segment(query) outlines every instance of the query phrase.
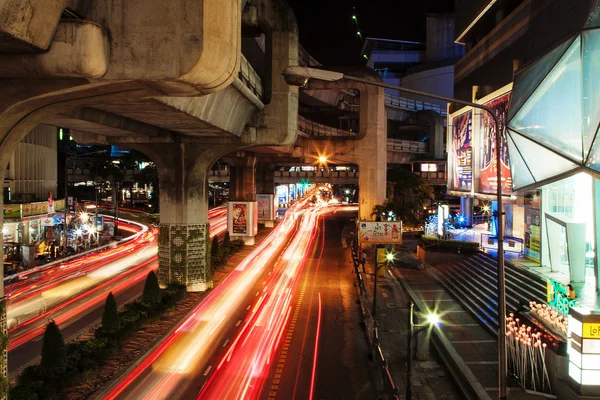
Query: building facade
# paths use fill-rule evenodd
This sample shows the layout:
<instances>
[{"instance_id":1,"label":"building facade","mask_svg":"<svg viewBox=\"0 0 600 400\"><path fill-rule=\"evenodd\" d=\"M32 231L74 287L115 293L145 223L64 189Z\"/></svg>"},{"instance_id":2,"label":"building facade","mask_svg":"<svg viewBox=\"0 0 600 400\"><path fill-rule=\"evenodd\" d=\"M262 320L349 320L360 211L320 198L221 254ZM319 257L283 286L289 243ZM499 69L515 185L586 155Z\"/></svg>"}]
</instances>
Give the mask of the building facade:
<instances>
[{"instance_id":1,"label":"building facade","mask_svg":"<svg viewBox=\"0 0 600 400\"><path fill-rule=\"evenodd\" d=\"M4 175L4 203L25 203L46 200L51 192L56 194L57 182L57 128L49 125L38 125L19 143L10 158L9 164Z\"/></svg>"},{"instance_id":2,"label":"building facade","mask_svg":"<svg viewBox=\"0 0 600 400\"><path fill-rule=\"evenodd\" d=\"M573 304L585 308L584 315L596 315L598 311L600 225L600 79L600 0L566 0L515 1L507 0L470 2L459 0L456 41L465 44L467 53L455 66L455 94L459 98L488 106L500 121L497 128L488 112L468 107L449 108L448 135L449 190L451 194L462 197L461 214L472 215L474 202L490 202L492 210L497 209L496 200L498 185L502 188L505 218L505 250L510 251L511 243L522 243L523 254L533 268L539 267L548 278L548 301L551 306L556 290L549 289L555 282L587 292L591 291L590 296L578 296ZM581 324L581 312L577 311L569 320L568 381L579 394L599 394L600 371L591 344L586 347L586 323ZM497 230L492 223L490 241L494 243ZM501 148L496 150L496 135L501 135ZM501 168L501 182L497 181L497 165Z\"/></svg>"}]
</instances>

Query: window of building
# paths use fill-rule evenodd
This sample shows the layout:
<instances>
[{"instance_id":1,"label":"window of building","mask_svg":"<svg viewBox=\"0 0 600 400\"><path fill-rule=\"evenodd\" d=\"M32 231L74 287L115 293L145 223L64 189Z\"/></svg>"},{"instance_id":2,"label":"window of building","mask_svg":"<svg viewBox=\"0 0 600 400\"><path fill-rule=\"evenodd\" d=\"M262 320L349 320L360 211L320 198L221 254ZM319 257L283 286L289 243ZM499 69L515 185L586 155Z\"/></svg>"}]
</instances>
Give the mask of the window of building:
<instances>
[{"instance_id":1,"label":"window of building","mask_svg":"<svg viewBox=\"0 0 600 400\"><path fill-rule=\"evenodd\" d=\"M437 164L433 163L422 163L421 166L421 172L436 172L438 171Z\"/></svg>"}]
</instances>

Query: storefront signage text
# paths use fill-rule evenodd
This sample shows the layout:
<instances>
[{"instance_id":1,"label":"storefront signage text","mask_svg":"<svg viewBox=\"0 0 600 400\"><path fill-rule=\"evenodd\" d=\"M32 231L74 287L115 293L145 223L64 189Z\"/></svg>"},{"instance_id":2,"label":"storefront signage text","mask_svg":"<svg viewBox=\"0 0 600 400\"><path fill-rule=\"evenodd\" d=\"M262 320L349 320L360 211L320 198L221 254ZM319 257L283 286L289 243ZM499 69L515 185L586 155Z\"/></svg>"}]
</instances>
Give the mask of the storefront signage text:
<instances>
[{"instance_id":1,"label":"storefront signage text","mask_svg":"<svg viewBox=\"0 0 600 400\"><path fill-rule=\"evenodd\" d=\"M600 339L600 323L583 323L583 338L590 339Z\"/></svg>"},{"instance_id":2,"label":"storefront signage text","mask_svg":"<svg viewBox=\"0 0 600 400\"><path fill-rule=\"evenodd\" d=\"M547 301L549 305L557 309L560 313L565 314L569 314L569 308L576 306L576 301L569 299L567 295L567 291L566 287L559 283L548 278L547 283Z\"/></svg>"}]
</instances>

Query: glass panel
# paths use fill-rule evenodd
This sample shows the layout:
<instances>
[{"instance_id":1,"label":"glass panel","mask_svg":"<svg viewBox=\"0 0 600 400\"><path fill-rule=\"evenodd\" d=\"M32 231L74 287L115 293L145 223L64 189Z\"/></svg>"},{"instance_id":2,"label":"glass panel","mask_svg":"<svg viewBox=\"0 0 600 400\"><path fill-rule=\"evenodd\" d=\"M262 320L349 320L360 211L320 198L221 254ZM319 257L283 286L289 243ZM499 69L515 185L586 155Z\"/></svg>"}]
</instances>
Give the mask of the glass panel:
<instances>
[{"instance_id":1,"label":"glass panel","mask_svg":"<svg viewBox=\"0 0 600 400\"><path fill-rule=\"evenodd\" d=\"M591 9L590 14L588 21L585 26L588 28L599 27L600 27L600 0L596 0Z\"/></svg>"},{"instance_id":2,"label":"glass panel","mask_svg":"<svg viewBox=\"0 0 600 400\"><path fill-rule=\"evenodd\" d=\"M572 43L573 39L569 39L564 42L531 65L525 69L517 73L515 77L510 108L508 114L508 121L510 121L540 83Z\"/></svg>"},{"instance_id":3,"label":"glass panel","mask_svg":"<svg viewBox=\"0 0 600 400\"><path fill-rule=\"evenodd\" d=\"M548 229L550 258L551 258L551 268L552 272L562 273L568 276L570 272L566 233L566 228L549 219L547 219Z\"/></svg>"},{"instance_id":4,"label":"glass panel","mask_svg":"<svg viewBox=\"0 0 600 400\"><path fill-rule=\"evenodd\" d=\"M530 140L527 139L515 132L509 130L510 135L533 176L536 181L540 181L577 168L578 165L543 147ZM513 181L515 178L516 173L513 173ZM510 151L511 157L514 153Z\"/></svg>"},{"instance_id":5,"label":"glass panel","mask_svg":"<svg viewBox=\"0 0 600 400\"><path fill-rule=\"evenodd\" d=\"M515 190L529 185L534 183L535 181L522 158L512 139L513 134L509 132L508 137L509 137L508 144L508 149L510 156L510 167L512 176L513 188Z\"/></svg>"},{"instance_id":6,"label":"glass panel","mask_svg":"<svg viewBox=\"0 0 600 400\"><path fill-rule=\"evenodd\" d=\"M581 128L581 88L580 41L578 37L544 80L516 114L508 127L523 134L533 140L557 151L576 162L583 163Z\"/></svg>"},{"instance_id":7,"label":"glass panel","mask_svg":"<svg viewBox=\"0 0 600 400\"><path fill-rule=\"evenodd\" d=\"M584 151L590 148L599 124L600 118L600 29L582 32L582 86L583 90L582 119L582 130L584 145ZM594 147L594 153L598 152L598 142L600 138L597 138ZM595 169L599 168L596 165Z\"/></svg>"}]
</instances>

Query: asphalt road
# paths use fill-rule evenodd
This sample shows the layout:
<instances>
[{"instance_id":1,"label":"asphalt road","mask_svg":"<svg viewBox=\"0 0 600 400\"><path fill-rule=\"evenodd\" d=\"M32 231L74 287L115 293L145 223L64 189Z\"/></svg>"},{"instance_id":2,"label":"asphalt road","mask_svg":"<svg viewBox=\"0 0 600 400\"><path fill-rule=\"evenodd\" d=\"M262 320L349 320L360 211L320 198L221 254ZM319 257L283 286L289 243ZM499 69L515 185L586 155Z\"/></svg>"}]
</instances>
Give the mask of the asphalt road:
<instances>
[{"instance_id":1,"label":"asphalt road","mask_svg":"<svg viewBox=\"0 0 600 400\"><path fill-rule=\"evenodd\" d=\"M69 342L99 323L101 319L104 307L104 300L91 306L87 306L89 299L83 299L79 303L75 303L68 307L54 313L52 317L55 318L61 313L68 313L72 310L82 305L86 306L86 310L73 316L66 321L59 325L65 342ZM8 365L9 375L13 376L27 366L39 362L42 346L42 335L38 335L20 346L8 352ZM141 279L135 284L115 294L115 299L118 306L131 302L141 295L144 285L144 279ZM106 297L106 292L101 292L102 300ZM41 322L46 325L50 320L50 319Z\"/></svg>"},{"instance_id":2,"label":"asphalt road","mask_svg":"<svg viewBox=\"0 0 600 400\"><path fill-rule=\"evenodd\" d=\"M356 213L337 213L322 220L319 231L319 239L315 243L310 261L305 268L292 302L292 316L261 395L265 399L359 399L372 400L377 398L375 371L369 361L369 351L362 322L353 275L349 249L342 247L342 231L347 220L356 217Z\"/></svg>"}]
</instances>

